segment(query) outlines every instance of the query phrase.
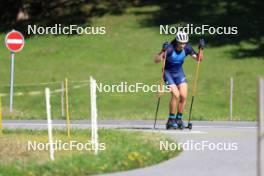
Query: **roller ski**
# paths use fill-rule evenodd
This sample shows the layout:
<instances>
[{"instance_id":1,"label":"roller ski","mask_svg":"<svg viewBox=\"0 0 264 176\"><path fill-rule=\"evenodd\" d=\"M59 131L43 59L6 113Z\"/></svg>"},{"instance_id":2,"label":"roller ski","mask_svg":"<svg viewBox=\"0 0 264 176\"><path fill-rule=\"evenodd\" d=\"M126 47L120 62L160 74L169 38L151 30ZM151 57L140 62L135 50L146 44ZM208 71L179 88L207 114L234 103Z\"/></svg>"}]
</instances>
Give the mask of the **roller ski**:
<instances>
[{"instance_id":1,"label":"roller ski","mask_svg":"<svg viewBox=\"0 0 264 176\"><path fill-rule=\"evenodd\" d=\"M175 121L177 124L180 130L181 129L187 128L191 130L192 128L192 124L189 120L188 124L184 123L184 121L182 119L182 114L180 113L178 113L176 118Z\"/></svg>"},{"instance_id":2,"label":"roller ski","mask_svg":"<svg viewBox=\"0 0 264 176\"><path fill-rule=\"evenodd\" d=\"M188 125L184 128L189 128L187 129L192 130L192 123L190 122L188 122Z\"/></svg>"},{"instance_id":3,"label":"roller ski","mask_svg":"<svg viewBox=\"0 0 264 176\"><path fill-rule=\"evenodd\" d=\"M183 121L181 120L183 119L177 118L176 117L175 121L179 129L184 129L185 127L185 125Z\"/></svg>"},{"instance_id":4,"label":"roller ski","mask_svg":"<svg viewBox=\"0 0 264 176\"><path fill-rule=\"evenodd\" d=\"M176 119L176 121L178 128L183 130L184 129L186 128L191 130L192 128L192 123L190 122L187 124L182 121L182 119Z\"/></svg>"}]
</instances>

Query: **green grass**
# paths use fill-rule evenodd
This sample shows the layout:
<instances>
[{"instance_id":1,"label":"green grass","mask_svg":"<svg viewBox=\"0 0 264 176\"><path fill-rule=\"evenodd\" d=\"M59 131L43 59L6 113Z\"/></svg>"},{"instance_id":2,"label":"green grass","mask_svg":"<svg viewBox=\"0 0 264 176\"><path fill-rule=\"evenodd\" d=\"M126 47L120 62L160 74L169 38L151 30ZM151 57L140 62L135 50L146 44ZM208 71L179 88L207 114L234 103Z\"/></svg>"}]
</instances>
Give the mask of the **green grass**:
<instances>
[{"instance_id":1,"label":"green grass","mask_svg":"<svg viewBox=\"0 0 264 176\"><path fill-rule=\"evenodd\" d=\"M91 19L94 26L106 26L107 34L102 36L96 35L70 36L34 36L26 40L26 44L24 50L16 55L15 68L15 84L63 81L66 76L71 81L88 80L90 75L94 76L98 82L106 84L117 84L124 80L130 84L140 82L151 85L160 83L161 65L153 63L153 57L160 49L163 42L172 40L173 36L160 36L158 27L142 27L141 22L149 16L145 15L135 15L133 11L156 11L157 7L129 8L126 13L120 16L106 15L100 18ZM207 46L204 52L205 58L201 65L198 87L198 93L195 99L193 114L194 120L227 120L229 115L229 78L234 77L234 120L256 120L256 85L257 77L264 74L264 57L251 57L240 59L234 58L232 51L240 47L247 48L255 47L247 43L239 43L235 45L227 45L220 47ZM98 93L98 111L100 119L153 119L157 99L155 93ZM8 114L9 96L3 97L4 118L9 119L45 119L45 103L44 94L33 96L15 96L14 101L15 113ZM70 111L71 119L90 119L89 87L87 86L77 89L69 89ZM10 56L4 45L1 45L0 72L0 85L8 85L9 79ZM184 66L185 71L189 84L189 97L185 112L186 116L190 105L191 86L195 65L195 61L188 57ZM60 114L60 93L55 93L52 97L52 110L53 118L62 118ZM168 112L169 93L162 98L159 115L159 119L165 119ZM44 92L45 85L40 86L15 87L15 92L27 92L35 90ZM47 85L53 90L60 88L60 84ZM0 92L8 94L8 87L1 87ZM82 83L74 83L70 82L69 86L80 85ZM197 40L192 47L197 48ZM4 39L4 33L0 37Z\"/></svg>"},{"instance_id":2,"label":"green grass","mask_svg":"<svg viewBox=\"0 0 264 176\"><path fill-rule=\"evenodd\" d=\"M169 140L161 134L153 133L133 132L101 129L99 132L99 143L105 143L105 150L98 151L98 155L94 155L92 150L87 150L77 151L79 150L66 151L60 150L55 152L55 161L49 161L49 152L37 150L38 151L28 150L28 141L46 143L48 142L47 131L37 130L8 130L4 131L4 135L0 137L0 176L11 175L28 175L32 176L43 175L87 175L105 173L128 170L130 169L152 165L168 159L177 155L181 151L159 151L159 140ZM71 141L77 141L80 143L87 143L90 138L90 132L86 130L73 130L71 134L71 138L67 137L64 131L58 130L54 130L54 140L61 140L63 143Z\"/></svg>"}]
</instances>

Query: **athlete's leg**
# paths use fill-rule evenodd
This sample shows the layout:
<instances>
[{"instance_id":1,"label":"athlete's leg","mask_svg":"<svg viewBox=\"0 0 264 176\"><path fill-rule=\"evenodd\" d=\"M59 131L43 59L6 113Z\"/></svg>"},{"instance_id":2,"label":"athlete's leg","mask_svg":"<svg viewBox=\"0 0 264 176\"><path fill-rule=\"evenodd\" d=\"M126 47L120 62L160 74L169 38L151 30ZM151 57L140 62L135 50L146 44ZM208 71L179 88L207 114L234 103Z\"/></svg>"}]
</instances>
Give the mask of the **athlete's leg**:
<instances>
[{"instance_id":1,"label":"athlete's leg","mask_svg":"<svg viewBox=\"0 0 264 176\"><path fill-rule=\"evenodd\" d=\"M178 113L181 113L182 114L184 110L185 104L186 106L187 99L188 87L187 83L180 83L182 84L178 85L178 88L180 96L180 100L178 106Z\"/></svg>"},{"instance_id":2,"label":"athlete's leg","mask_svg":"<svg viewBox=\"0 0 264 176\"><path fill-rule=\"evenodd\" d=\"M177 102L179 98L179 91L176 85L174 84L170 85L169 84L169 88L171 93L171 99L169 105L169 113L168 120L166 124L166 127L167 129L172 128L178 128L178 126L175 120L176 116L176 110Z\"/></svg>"},{"instance_id":3,"label":"athlete's leg","mask_svg":"<svg viewBox=\"0 0 264 176\"><path fill-rule=\"evenodd\" d=\"M169 71L165 70L164 79L166 83L169 87L169 89L171 93L171 99L169 105L169 112L172 116L174 114L175 116L176 112L177 102L179 98L180 94L177 86L176 85L175 81L172 75Z\"/></svg>"},{"instance_id":4,"label":"athlete's leg","mask_svg":"<svg viewBox=\"0 0 264 176\"><path fill-rule=\"evenodd\" d=\"M176 85L174 84L173 84L169 86L171 94L171 99L169 104L169 108L170 114L176 114L176 112L177 102L180 96L180 93Z\"/></svg>"},{"instance_id":5,"label":"athlete's leg","mask_svg":"<svg viewBox=\"0 0 264 176\"><path fill-rule=\"evenodd\" d=\"M176 128L178 127L175 121L176 116L176 112L177 102L179 98L180 94L178 89L170 72L169 72L165 70L165 72L164 79L166 83L169 87L169 89L171 93L171 99L169 105L169 111L168 120L166 126L167 130L168 129L172 127L172 128Z\"/></svg>"},{"instance_id":6,"label":"athlete's leg","mask_svg":"<svg viewBox=\"0 0 264 176\"><path fill-rule=\"evenodd\" d=\"M177 125L181 128L184 128L186 126L183 121L183 114L184 108L186 104L187 98L187 83L185 82L180 84L179 83L178 87L180 95L180 100L178 106L178 112L176 116L176 121Z\"/></svg>"}]
</instances>

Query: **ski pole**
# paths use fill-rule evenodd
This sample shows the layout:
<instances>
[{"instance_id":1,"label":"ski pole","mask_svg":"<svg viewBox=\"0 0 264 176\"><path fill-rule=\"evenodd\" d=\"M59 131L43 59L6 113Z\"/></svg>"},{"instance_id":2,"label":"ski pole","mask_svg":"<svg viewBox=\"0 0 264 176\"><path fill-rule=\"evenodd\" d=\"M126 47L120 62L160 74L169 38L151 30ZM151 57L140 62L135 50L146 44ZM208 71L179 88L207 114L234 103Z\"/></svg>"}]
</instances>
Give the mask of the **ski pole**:
<instances>
[{"instance_id":1,"label":"ski pole","mask_svg":"<svg viewBox=\"0 0 264 176\"><path fill-rule=\"evenodd\" d=\"M163 89L163 80L165 69L166 58L166 54L167 54L165 50L164 55L164 57L162 67L162 73L159 87L160 87L158 91L159 91L158 94L158 100L156 108L155 118L154 123L154 128L155 130L157 118L159 107L161 97ZM161 89L161 93L160 91Z\"/></svg>"},{"instance_id":2,"label":"ski pole","mask_svg":"<svg viewBox=\"0 0 264 176\"><path fill-rule=\"evenodd\" d=\"M199 73L200 63L203 56L203 48L201 47L199 47L198 57L198 61L196 67L195 73L195 77L193 81L192 90L192 96L190 110L189 112L188 125L189 126L191 120L192 110L193 105L195 96L196 94L197 89L197 85Z\"/></svg>"}]
</instances>

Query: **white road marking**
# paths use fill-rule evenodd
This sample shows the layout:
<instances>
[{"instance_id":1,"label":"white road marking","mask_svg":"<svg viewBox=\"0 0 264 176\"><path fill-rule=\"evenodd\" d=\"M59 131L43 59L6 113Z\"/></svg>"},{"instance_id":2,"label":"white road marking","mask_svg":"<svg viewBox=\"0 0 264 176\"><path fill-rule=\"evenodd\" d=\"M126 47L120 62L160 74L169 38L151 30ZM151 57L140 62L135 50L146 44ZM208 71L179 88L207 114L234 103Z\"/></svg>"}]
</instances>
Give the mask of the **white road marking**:
<instances>
[{"instance_id":1,"label":"white road marking","mask_svg":"<svg viewBox=\"0 0 264 176\"><path fill-rule=\"evenodd\" d=\"M255 129L258 127L255 127L251 126L253 127L245 126L194 126L197 128L213 128L211 127L216 128L237 128L242 129L240 128L244 129L242 128L247 129Z\"/></svg>"},{"instance_id":2,"label":"white road marking","mask_svg":"<svg viewBox=\"0 0 264 176\"><path fill-rule=\"evenodd\" d=\"M183 131L176 130L172 131L169 130L165 131L161 131L159 132L166 133L172 133L175 134L173 133L182 134L208 134L208 132L202 131L195 131L187 129L186 129Z\"/></svg>"},{"instance_id":3,"label":"white road marking","mask_svg":"<svg viewBox=\"0 0 264 176\"><path fill-rule=\"evenodd\" d=\"M202 131L197 131L186 129L182 130L178 129L174 130L164 130L166 129L162 130L146 130L143 129L139 131L150 132L164 133L167 134L208 134L208 132Z\"/></svg>"},{"instance_id":4,"label":"white road marking","mask_svg":"<svg viewBox=\"0 0 264 176\"><path fill-rule=\"evenodd\" d=\"M206 134L207 132L193 129L191 130L187 129L181 130L166 130L162 128L158 128L155 130L150 127L150 125L140 126L132 125L130 126L126 125L124 126L120 124L99 124L99 128L112 128L128 130L136 130L152 132L170 133L187 134ZM24 123L16 122L12 123L8 122L3 122L4 127L5 126L12 127L16 127L35 126L44 126L47 124L43 123ZM251 127L247 126L243 127L233 126L196 126L193 128L223 128L242 129L255 129L258 127ZM73 128L74 127L79 127L77 126L84 127L89 127L92 125L89 123L72 123ZM57 127L65 127L66 125L66 123L57 123L55 121L53 125Z\"/></svg>"}]
</instances>

